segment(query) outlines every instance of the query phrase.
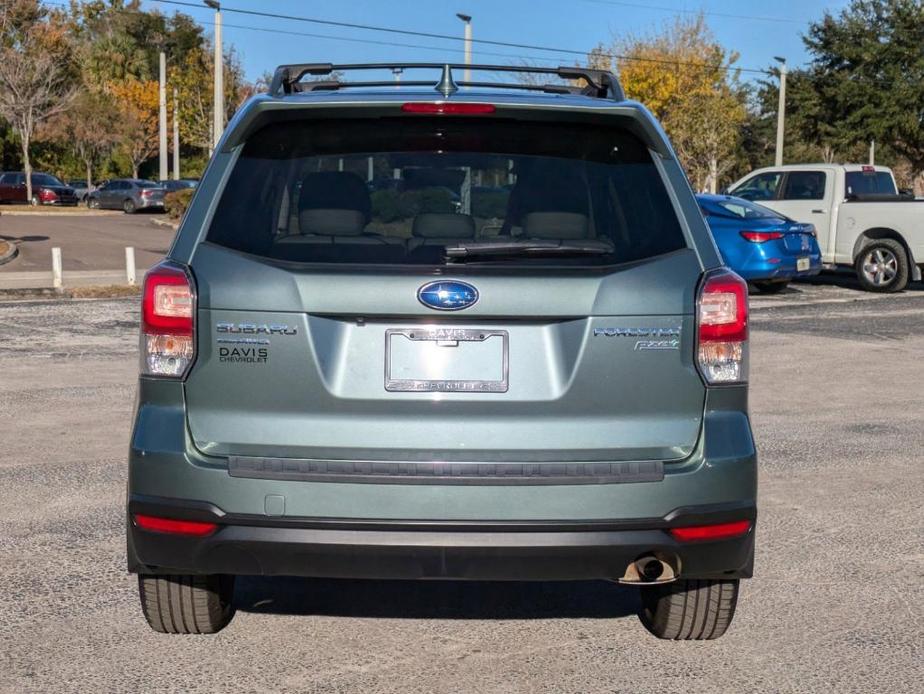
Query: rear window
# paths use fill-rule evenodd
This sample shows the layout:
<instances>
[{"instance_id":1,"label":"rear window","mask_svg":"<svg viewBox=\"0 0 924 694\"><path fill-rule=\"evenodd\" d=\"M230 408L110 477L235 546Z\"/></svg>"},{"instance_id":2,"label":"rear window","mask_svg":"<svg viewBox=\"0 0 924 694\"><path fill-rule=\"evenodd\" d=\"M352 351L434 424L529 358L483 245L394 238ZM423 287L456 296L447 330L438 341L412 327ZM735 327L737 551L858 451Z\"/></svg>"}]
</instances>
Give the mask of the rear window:
<instances>
[{"instance_id":1,"label":"rear window","mask_svg":"<svg viewBox=\"0 0 924 694\"><path fill-rule=\"evenodd\" d=\"M58 186L62 186L63 184L59 179L51 175L45 174L32 174L31 179L33 185Z\"/></svg>"},{"instance_id":2,"label":"rear window","mask_svg":"<svg viewBox=\"0 0 924 694\"><path fill-rule=\"evenodd\" d=\"M752 202L741 199L730 199L728 200L716 200L700 203L707 214L711 214L745 220L756 219L784 219L780 213Z\"/></svg>"},{"instance_id":3,"label":"rear window","mask_svg":"<svg viewBox=\"0 0 924 694\"><path fill-rule=\"evenodd\" d=\"M135 185L140 188L153 188L160 187L159 184L153 181L145 180L139 180L135 181Z\"/></svg>"},{"instance_id":4,"label":"rear window","mask_svg":"<svg viewBox=\"0 0 924 694\"><path fill-rule=\"evenodd\" d=\"M845 180L848 196L857 195L877 194L896 195L897 193L893 178L889 172L881 171L873 171L867 172L864 171L860 172L850 172L846 173Z\"/></svg>"},{"instance_id":5,"label":"rear window","mask_svg":"<svg viewBox=\"0 0 924 694\"><path fill-rule=\"evenodd\" d=\"M636 260L680 249L686 245L674 208L648 150L633 136L604 127L455 118L387 118L376 120L299 122L272 125L247 141L221 196L207 236L208 241L249 254L296 262L430 265L447 263L446 247L533 241L538 245L583 245L597 249L592 253L555 254L554 264L602 265ZM504 263L549 262L550 258L501 253L479 257L479 262Z\"/></svg>"}]
</instances>

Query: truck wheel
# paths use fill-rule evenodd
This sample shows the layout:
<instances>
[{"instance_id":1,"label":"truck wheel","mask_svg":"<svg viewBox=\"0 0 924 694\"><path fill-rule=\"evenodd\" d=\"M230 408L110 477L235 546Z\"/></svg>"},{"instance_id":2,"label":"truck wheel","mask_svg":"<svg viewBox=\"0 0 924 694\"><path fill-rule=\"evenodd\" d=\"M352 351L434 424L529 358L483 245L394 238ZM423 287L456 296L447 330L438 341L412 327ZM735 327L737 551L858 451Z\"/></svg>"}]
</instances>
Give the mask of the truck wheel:
<instances>
[{"instance_id":1,"label":"truck wheel","mask_svg":"<svg viewBox=\"0 0 924 694\"><path fill-rule=\"evenodd\" d=\"M789 285L789 281L756 281L752 283L758 291L763 294L777 294L782 292Z\"/></svg>"},{"instance_id":2,"label":"truck wheel","mask_svg":"<svg viewBox=\"0 0 924 694\"><path fill-rule=\"evenodd\" d=\"M880 239L869 244L862 250L856 261L855 269L861 285L866 291L881 292L897 292L905 288L909 279L909 262L904 247L897 241L893 239Z\"/></svg>"},{"instance_id":3,"label":"truck wheel","mask_svg":"<svg viewBox=\"0 0 924 694\"><path fill-rule=\"evenodd\" d=\"M230 622L233 616L232 600L234 576L216 575L139 575L139 591L142 610L152 630L162 633L183 634L201 634L218 632Z\"/></svg>"},{"instance_id":4,"label":"truck wheel","mask_svg":"<svg viewBox=\"0 0 924 694\"><path fill-rule=\"evenodd\" d=\"M662 639L685 640L706 640L715 639L723 635L733 619L737 602L739 579L717 580L695 580L691 579L655 586L642 587L642 610L639 616L644 626L654 635Z\"/></svg>"}]
</instances>

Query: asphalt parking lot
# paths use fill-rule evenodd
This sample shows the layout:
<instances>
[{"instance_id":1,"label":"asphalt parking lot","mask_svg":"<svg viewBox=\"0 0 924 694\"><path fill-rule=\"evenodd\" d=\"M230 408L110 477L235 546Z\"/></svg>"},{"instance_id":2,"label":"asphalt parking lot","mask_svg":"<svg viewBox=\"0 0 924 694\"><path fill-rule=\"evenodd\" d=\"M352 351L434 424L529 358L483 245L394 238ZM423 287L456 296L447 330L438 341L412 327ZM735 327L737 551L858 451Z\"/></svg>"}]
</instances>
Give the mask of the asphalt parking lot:
<instances>
[{"instance_id":1,"label":"asphalt parking lot","mask_svg":"<svg viewBox=\"0 0 924 694\"><path fill-rule=\"evenodd\" d=\"M123 270L125 266L125 246L135 247L136 265L140 268L149 268L166 254L174 235L173 229L153 225L152 219L164 216L145 213L127 215L118 211L89 213L78 207L68 214L60 212L13 215L0 208L0 239L10 241L18 246L19 252L17 259L0 267L0 273L51 271L51 247L62 248L63 271L109 270Z\"/></svg>"},{"instance_id":2,"label":"asphalt parking lot","mask_svg":"<svg viewBox=\"0 0 924 694\"><path fill-rule=\"evenodd\" d=\"M250 578L240 581L235 599L239 613L228 629L213 637L170 637L151 633L139 612L134 579L124 572L122 503L136 364L137 320L134 300L0 303L0 667L0 690L14 692L84 691L425 692L919 692L924 676L924 526L924 476L921 472L924 291L884 297L857 293L846 283L823 281L774 297L755 298L752 325L752 414L762 467L756 577L744 584L736 620L723 640L704 643L669 643L653 640L635 619L636 592L602 583L563 584L399 583Z\"/></svg>"}]
</instances>

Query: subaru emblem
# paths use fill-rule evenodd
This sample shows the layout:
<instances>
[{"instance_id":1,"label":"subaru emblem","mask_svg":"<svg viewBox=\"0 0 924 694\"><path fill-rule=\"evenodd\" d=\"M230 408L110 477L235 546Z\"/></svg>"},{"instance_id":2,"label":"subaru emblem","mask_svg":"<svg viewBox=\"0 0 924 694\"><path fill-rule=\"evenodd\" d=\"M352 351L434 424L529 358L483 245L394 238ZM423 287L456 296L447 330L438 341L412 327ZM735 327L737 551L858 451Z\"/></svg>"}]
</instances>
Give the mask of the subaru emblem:
<instances>
[{"instance_id":1,"label":"subaru emblem","mask_svg":"<svg viewBox=\"0 0 924 694\"><path fill-rule=\"evenodd\" d=\"M448 280L431 282L420 287L417 294L418 300L426 306L437 310L452 311L464 309L474 305L478 300L479 294L476 288L464 282Z\"/></svg>"}]
</instances>

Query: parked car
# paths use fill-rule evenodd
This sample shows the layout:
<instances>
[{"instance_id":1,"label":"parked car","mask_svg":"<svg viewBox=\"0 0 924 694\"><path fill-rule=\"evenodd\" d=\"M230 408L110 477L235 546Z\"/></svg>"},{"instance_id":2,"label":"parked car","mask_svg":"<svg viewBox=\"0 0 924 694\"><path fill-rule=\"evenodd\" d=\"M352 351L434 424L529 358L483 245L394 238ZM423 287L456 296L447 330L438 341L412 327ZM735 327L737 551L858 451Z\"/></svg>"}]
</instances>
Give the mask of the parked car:
<instances>
[{"instance_id":1,"label":"parked car","mask_svg":"<svg viewBox=\"0 0 924 694\"><path fill-rule=\"evenodd\" d=\"M74 193L80 202L86 202L87 197L91 191L95 189L92 183L88 183L86 179L71 179L66 183L74 189Z\"/></svg>"},{"instance_id":2,"label":"parked car","mask_svg":"<svg viewBox=\"0 0 924 694\"><path fill-rule=\"evenodd\" d=\"M730 194L760 203L800 222L811 223L815 226L824 264L853 267L862 286L869 291L884 292L901 291L910 280L921 280L924 263L924 205L913 197L899 192L891 170L885 167L863 165L807 164L758 169L728 188Z\"/></svg>"},{"instance_id":3,"label":"parked car","mask_svg":"<svg viewBox=\"0 0 924 694\"><path fill-rule=\"evenodd\" d=\"M89 194L87 202L88 207L95 209L121 209L128 214L132 214L140 210L153 209L163 209L165 189L153 181L140 179L112 179Z\"/></svg>"},{"instance_id":4,"label":"parked car","mask_svg":"<svg viewBox=\"0 0 924 694\"><path fill-rule=\"evenodd\" d=\"M61 180L52 175L34 171L31 176L32 192L31 200L28 196L25 173L21 172L5 172L0 175L0 203L13 203L30 204L34 206L43 205L77 205L78 199L73 188L64 184Z\"/></svg>"},{"instance_id":5,"label":"parked car","mask_svg":"<svg viewBox=\"0 0 924 694\"><path fill-rule=\"evenodd\" d=\"M194 189L198 184L198 179L190 179L178 179L160 180L157 184L164 188L165 192L168 193L184 189Z\"/></svg>"},{"instance_id":6,"label":"parked car","mask_svg":"<svg viewBox=\"0 0 924 694\"><path fill-rule=\"evenodd\" d=\"M370 91L337 79L370 65L290 65L277 68L269 93L250 98L230 123L164 262L147 273L141 305L141 372L129 453L126 526L129 570L139 575L140 606L153 630L171 633L217 632L231 620L234 576L257 574L379 579L610 580L641 589L641 619L649 631L664 639L713 639L723 634L733 618L740 580L752 574L756 507L756 454L748 416L748 307L746 282L725 267L669 142L647 109L626 99L614 74L588 68L528 68L567 80L553 95L511 83L456 88L451 66L399 65L433 80ZM469 213L397 210L391 195L372 195L359 171L383 168L398 157L419 168L464 167L476 181L516 178L506 213L511 233L484 238ZM505 67L472 65L465 69L494 74ZM327 78L323 83L300 82L308 74Z\"/></svg>"},{"instance_id":7,"label":"parked car","mask_svg":"<svg viewBox=\"0 0 924 694\"><path fill-rule=\"evenodd\" d=\"M696 197L724 260L728 266L762 292L775 293L783 290L792 279L817 275L822 269L821 255L812 225L796 222L775 211L744 199L731 196L701 194Z\"/></svg>"}]
</instances>

